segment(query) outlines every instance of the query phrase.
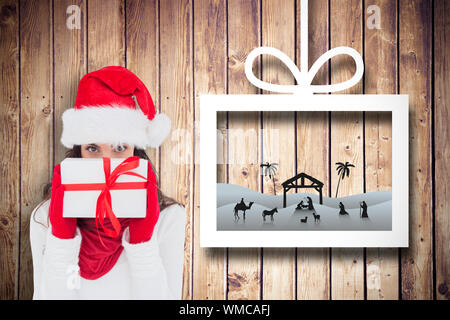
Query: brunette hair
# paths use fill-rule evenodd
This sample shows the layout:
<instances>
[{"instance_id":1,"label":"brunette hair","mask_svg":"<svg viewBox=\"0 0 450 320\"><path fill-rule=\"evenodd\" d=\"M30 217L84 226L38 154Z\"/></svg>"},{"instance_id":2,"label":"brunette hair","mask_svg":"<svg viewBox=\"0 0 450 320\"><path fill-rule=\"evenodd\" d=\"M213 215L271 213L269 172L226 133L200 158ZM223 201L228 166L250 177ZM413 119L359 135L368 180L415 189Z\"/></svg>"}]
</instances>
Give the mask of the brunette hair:
<instances>
[{"instance_id":1,"label":"brunette hair","mask_svg":"<svg viewBox=\"0 0 450 320\"><path fill-rule=\"evenodd\" d=\"M161 190L159 186L159 178L154 168L153 164L146 153L145 150L136 148L135 147L133 155L146 160L149 161L152 166L153 171L157 182L157 190L159 206L161 211L170 206L174 204L180 204L176 200L172 198L165 195ZM65 158L81 158L81 145L74 145L74 147L66 152ZM43 192L43 201L40 203L35 211L36 214L37 210L43 203L51 198L51 190L52 184L50 183L45 186ZM37 221L33 218L36 222L41 223Z\"/></svg>"}]
</instances>

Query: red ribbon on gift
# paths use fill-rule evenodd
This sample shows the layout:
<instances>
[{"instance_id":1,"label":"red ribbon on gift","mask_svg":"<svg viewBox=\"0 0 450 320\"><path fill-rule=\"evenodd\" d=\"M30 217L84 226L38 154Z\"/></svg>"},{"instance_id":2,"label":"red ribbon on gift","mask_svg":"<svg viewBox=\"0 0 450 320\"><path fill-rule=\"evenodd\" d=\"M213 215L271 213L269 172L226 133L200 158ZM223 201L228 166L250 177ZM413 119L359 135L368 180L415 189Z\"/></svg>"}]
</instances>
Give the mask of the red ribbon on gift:
<instances>
[{"instance_id":1,"label":"red ribbon on gift","mask_svg":"<svg viewBox=\"0 0 450 320\"><path fill-rule=\"evenodd\" d=\"M133 156L126 159L111 172L111 162L110 158L103 158L103 167L105 175L105 183L85 184L64 184L64 191L81 191L102 190L97 200L96 211L96 225L98 230L98 222L107 235L111 237L117 237L121 231L121 226L112 209L111 202L111 197L110 190L129 189L147 189L147 178L134 172L129 172L138 167L140 158L136 156ZM115 182L122 175L131 175L139 177L146 181L141 182ZM105 227L104 222L105 217L109 218L113 227L113 230Z\"/></svg>"}]
</instances>

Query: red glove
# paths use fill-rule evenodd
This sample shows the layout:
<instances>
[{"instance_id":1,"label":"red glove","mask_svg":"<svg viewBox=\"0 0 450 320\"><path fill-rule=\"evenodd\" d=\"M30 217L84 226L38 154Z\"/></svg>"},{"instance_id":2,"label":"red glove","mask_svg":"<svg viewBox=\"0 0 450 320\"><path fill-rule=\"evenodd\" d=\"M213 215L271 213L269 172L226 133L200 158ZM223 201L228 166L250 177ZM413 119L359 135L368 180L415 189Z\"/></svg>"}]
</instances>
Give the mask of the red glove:
<instances>
[{"instance_id":1,"label":"red glove","mask_svg":"<svg viewBox=\"0 0 450 320\"><path fill-rule=\"evenodd\" d=\"M147 212L145 218L134 218L130 219L129 227L130 239L130 244L135 244L149 241L152 236L154 228L157 222L159 217L160 209L158 200L157 187L156 179L150 162L148 162L148 173L147 180L148 178L147 191Z\"/></svg>"},{"instance_id":2,"label":"red glove","mask_svg":"<svg viewBox=\"0 0 450 320\"><path fill-rule=\"evenodd\" d=\"M59 164L55 166L54 171L52 182L52 187L50 204L49 211L49 217L52 228L52 232L55 237L62 239L70 239L74 238L76 230L77 222L77 218L63 218L63 204L64 190L62 185L61 187L61 181L60 166Z\"/></svg>"}]
</instances>

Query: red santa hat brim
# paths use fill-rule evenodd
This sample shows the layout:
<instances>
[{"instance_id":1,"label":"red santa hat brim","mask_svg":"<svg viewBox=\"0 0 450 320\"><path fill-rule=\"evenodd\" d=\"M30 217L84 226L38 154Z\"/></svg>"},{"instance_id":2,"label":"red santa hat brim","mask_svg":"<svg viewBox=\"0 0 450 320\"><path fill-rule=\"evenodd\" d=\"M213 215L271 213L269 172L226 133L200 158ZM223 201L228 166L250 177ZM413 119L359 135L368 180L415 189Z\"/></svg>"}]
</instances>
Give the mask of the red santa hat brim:
<instances>
[{"instance_id":1,"label":"red santa hat brim","mask_svg":"<svg viewBox=\"0 0 450 320\"><path fill-rule=\"evenodd\" d=\"M164 140L169 134L171 126L171 121L169 117L162 113L156 114L151 121L140 109L135 109L114 105L99 105L66 110L62 115L63 127L61 142L66 148L71 148L75 145L80 145L92 143L119 144L126 143L141 149L148 147L158 148Z\"/></svg>"}]
</instances>

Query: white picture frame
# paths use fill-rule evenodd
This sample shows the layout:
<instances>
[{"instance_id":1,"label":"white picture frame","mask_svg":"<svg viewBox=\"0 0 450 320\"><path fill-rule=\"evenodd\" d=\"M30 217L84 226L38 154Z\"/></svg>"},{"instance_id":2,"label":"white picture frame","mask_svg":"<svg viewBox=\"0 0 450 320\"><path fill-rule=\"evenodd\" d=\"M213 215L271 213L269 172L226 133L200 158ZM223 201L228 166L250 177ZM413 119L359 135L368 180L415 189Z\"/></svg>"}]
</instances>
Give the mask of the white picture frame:
<instances>
[{"instance_id":1,"label":"white picture frame","mask_svg":"<svg viewBox=\"0 0 450 320\"><path fill-rule=\"evenodd\" d=\"M409 150L408 123L408 95L348 95L344 94L328 95L296 94L254 95L200 95L200 247L408 247L408 154ZM216 133L217 115L219 111L344 111L352 112L373 111L392 112L392 229L388 231L311 231L275 231L243 230L233 231L217 230L217 137Z\"/></svg>"}]
</instances>

